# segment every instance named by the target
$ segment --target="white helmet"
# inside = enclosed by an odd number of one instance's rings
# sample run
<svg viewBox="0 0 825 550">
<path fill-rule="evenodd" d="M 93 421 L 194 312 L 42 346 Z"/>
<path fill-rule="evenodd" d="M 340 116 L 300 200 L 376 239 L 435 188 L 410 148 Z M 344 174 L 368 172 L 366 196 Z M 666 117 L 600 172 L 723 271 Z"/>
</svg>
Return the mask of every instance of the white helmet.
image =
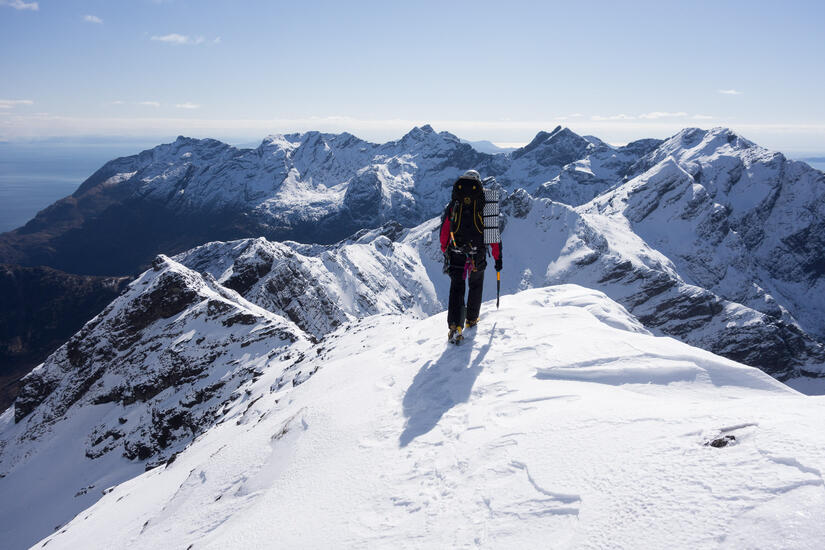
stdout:
<svg viewBox="0 0 825 550">
<path fill-rule="evenodd" d="M 478 171 L 472 169 L 467 171 L 462 175 L 463 180 L 464 179 L 472 179 L 474 180 L 481 181 L 480 175 Z"/>
</svg>

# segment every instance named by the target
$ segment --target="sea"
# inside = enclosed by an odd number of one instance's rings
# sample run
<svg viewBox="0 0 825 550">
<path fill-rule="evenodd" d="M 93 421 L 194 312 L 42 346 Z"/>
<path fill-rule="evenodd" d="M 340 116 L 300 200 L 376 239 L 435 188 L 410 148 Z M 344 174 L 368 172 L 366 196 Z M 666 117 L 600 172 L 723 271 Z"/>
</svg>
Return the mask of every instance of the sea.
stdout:
<svg viewBox="0 0 825 550">
<path fill-rule="evenodd" d="M 106 162 L 115 158 L 138 153 L 157 144 L 148 142 L 76 143 L 27 142 L 19 143 L 0 142 L 0 234 L 22 226 L 41 210 L 58 200 L 71 194 L 90 176 Z"/>
</svg>

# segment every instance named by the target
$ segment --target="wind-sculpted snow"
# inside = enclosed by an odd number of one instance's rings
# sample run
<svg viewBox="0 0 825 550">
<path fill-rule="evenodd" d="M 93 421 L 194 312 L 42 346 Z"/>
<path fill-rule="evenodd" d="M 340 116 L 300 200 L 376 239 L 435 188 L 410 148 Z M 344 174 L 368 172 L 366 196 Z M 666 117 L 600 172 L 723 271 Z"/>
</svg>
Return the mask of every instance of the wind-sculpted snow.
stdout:
<svg viewBox="0 0 825 550">
<path fill-rule="evenodd" d="M 130 288 L 23 380 L 21 393 L 0 424 L 0 492 L 13 498 L 0 498 L 0 535 L 5 549 L 26 546 L 97 499 L 107 487 L 170 460 L 190 442 L 223 418 L 227 409 L 249 400 L 245 388 L 266 369 L 284 374 L 284 384 L 302 373 L 292 362 L 309 346 L 303 332 L 289 321 L 249 303 L 234 292 L 162 256 Z"/>
<path fill-rule="evenodd" d="M 497 312 L 492 302 L 484 304 L 482 322 L 459 348 L 445 343 L 445 313 L 424 320 L 384 315 L 362 320 L 331 333 L 304 361 L 318 372 L 299 387 L 279 386 L 280 371 L 269 366 L 250 386 L 247 403 L 230 405 L 225 421 L 199 437 L 171 463 L 111 488 L 98 502 L 40 542 L 50 548 L 263 548 L 275 544 L 287 548 L 377 547 L 398 548 L 534 548 L 548 545 L 581 548 L 717 548 L 723 541 L 735 547 L 819 547 L 825 544 L 820 520 L 825 515 L 823 402 L 796 393 L 759 371 L 670 339 L 651 336 L 628 312 L 598 292 L 571 285 L 530 290 L 508 297 Z"/>
<path fill-rule="evenodd" d="M 709 546 L 726 539 L 740 546 L 803 536 L 821 546 L 821 531 L 788 513 L 805 503 L 816 518 L 823 514 L 821 441 L 803 436 L 821 433 L 821 410 L 757 371 L 731 362 L 735 359 L 805 388 L 820 385 L 825 369 L 823 298 L 824 175 L 724 130 L 686 130 L 666 141 L 644 140 L 617 148 L 559 127 L 511 154 L 483 155 L 451 135 L 426 126 L 384 145 L 370 144 L 352 136 L 312 133 L 269 137 L 255 150 L 238 150 L 216 141 L 184 139 L 106 165 L 67 200 L 45 211 L 19 235 L 53 248 L 37 228 L 66 228 L 67 255 L 109 261 L 88 238 L 90 229 L 123 262 L 131 248 L 110 245 L 123 237 L 106 224 L 122 219 L 131 231 L 154 231 L 177 246 L 229 236 L 226 242 L 208 242 L 169 259 L 162 255 L 124 293 L 24 380 L 21 394 L 0 419 L 0 492 L 22 496 L 0 500 L 0 540 L 14 548 L 28 545 L 97 500 L 104 489 L 164 464 L 120 487 L 49 540 L 49 545 L 157 547 L 166 535 L 180 545 L 257 547 L 275 535 L 248 527 L 271 517 L 298 517 L 277 534 L 287 545 L 445 545 L 527 546 L 550 539 L 579 546 Z M 466 347 L 444 349 L 444 315 L 418 320 L 443 310 L 450 283 L 441 268 L 437 218 L 454 177 L 471 166 L 502 184 L 504 258 L 502 310 L 484 305 L 481 325 Z M 764 517 L 795 519 L 793 531 L 758 531 Z M 638 460 L 640 449 L 652 449 L 685 478 L 668 474 L 661 462 Z M 236 237 L 286 235 L 297 230 L 311 243 Z M 568 464 L 584 465 L 585 478 L 564 467 L 571 437 L 579 446 Z M 648 502 L 664 503 L 653 522 L 637 525 Z M 134 242 L 134 255 L 151 252 L 152 238 Z M 495 297 L 494 271 L 489 269 L 484 296 Z M 628 515 L 611 524 L 611 509 Z M 193 219 L 204 232 L 186 233 Z"/>
</svg>

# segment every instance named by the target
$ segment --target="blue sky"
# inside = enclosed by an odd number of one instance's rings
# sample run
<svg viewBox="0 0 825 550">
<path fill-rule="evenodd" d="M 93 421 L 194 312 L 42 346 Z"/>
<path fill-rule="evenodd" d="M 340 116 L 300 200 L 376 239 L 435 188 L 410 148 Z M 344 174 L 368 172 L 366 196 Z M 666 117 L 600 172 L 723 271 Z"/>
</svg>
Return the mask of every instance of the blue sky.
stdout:
<svg viewBox="0 0 825 550">
<path fill-rule="evenodd" d="M 763 145 L 787 151 L 825 152 L 825 32 L 825 2 L 675 1 L 504 2 L 498 1 L 344 2 L 237 0 L 0 0 L 0 140 L 92 136 L 168 139 L 178 134 L 253 142 L 270 133 L 308 130 L 347 131 L 377 141 L 397 138 L 414 125 L 426 123 L 468 139 L 488 139 L 498 143 L 525 143 L 539 130 L 561 124 L 618 144 L 641 137 L 665 137 L 686 126 L 730 126 Z"/>
</svg>

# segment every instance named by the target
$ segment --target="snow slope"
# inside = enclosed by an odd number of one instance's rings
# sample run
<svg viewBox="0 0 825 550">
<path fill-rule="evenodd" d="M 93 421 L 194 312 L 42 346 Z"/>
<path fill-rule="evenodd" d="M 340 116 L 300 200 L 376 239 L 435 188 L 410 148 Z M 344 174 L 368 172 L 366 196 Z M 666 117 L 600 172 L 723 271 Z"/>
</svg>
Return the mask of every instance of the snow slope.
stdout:
<svg viewBox="0 0 825 550">
<path fill-rule="evenodd" d="M 260 376 L 263 369 L 281 374 L 280 384 L 293 384 L 308 376 L 296 359 L 310 345 L 304 333 L 290 321 L 253 305 L 234 292 L 160 255 L 149 270 L 133 282 L 126 291 L 23 380 L 20 396 L 0 417 L 0 538 L 3 548 L 24 548 L 98 499 L 102 490 L 170 460 L 194 438 L 222 420 L 226 406 L 248 402 L 243 387 Z"/>
<path fill-rule="evenodd" d="M 340 327 L 306 356 L 318 372 L 298 387 L 277 387 L 278 370 L 268 367 L 249 385 L 250 399 L 230 405 L 225 421 L 207 431 L 171 462 L 107 490 L 98 502 L 37 545 L 51 548 L 175 548 L 348 547 L 415 548 L 471 547 L 638 548 L 821 548 L 825 541 L 820 519 L 825 516 L 825 420 L 823 399 L 802 396 L 761 372 L 667 338 L 653 337 L 620 306 L 596 291 L 565 285 L 525 291 L 508 298 L 498 312 L 486 302 L 481 325 L 461 348 L 446 345 L 444 313 L 422 320 L 385 314 Z M 706 444 L 727 435 L 736 439 L 721 449 Z"/>
<path fill-rule="evenodd" d="M 575 283 L 601 291 L 620 303 L 656 334 L 672 336 L 690 344 L 762 369 L 782 380 L 802 376 L 822 376 L 825 371 L 825 351 L 821 342 L 800 328 L 792 318 L 761 311 L 719 295 L 690 282 L 671 258 L 639 236 L 624 216 L 593 213 L 589 204 L 578 208 L 544 199 L 537 199 L 520 190 L 502 200 L 504 266 L 501 279 L 502 294 L 508 295 L 525 289 L 565 283 Z M 449 289 L 448 279 L 441 273 L 441 254 L 437 231 L 439 220 L 432 220 L 409 231 L 401 240 L 416 249 L 441 303 L 446 305 Z M 487 272 L 484 293 L 485 300 L 495 298 L 495 272 Z M 741 274 L 742 286 L 751 285 L 745 273 Z"/>
</svg>

